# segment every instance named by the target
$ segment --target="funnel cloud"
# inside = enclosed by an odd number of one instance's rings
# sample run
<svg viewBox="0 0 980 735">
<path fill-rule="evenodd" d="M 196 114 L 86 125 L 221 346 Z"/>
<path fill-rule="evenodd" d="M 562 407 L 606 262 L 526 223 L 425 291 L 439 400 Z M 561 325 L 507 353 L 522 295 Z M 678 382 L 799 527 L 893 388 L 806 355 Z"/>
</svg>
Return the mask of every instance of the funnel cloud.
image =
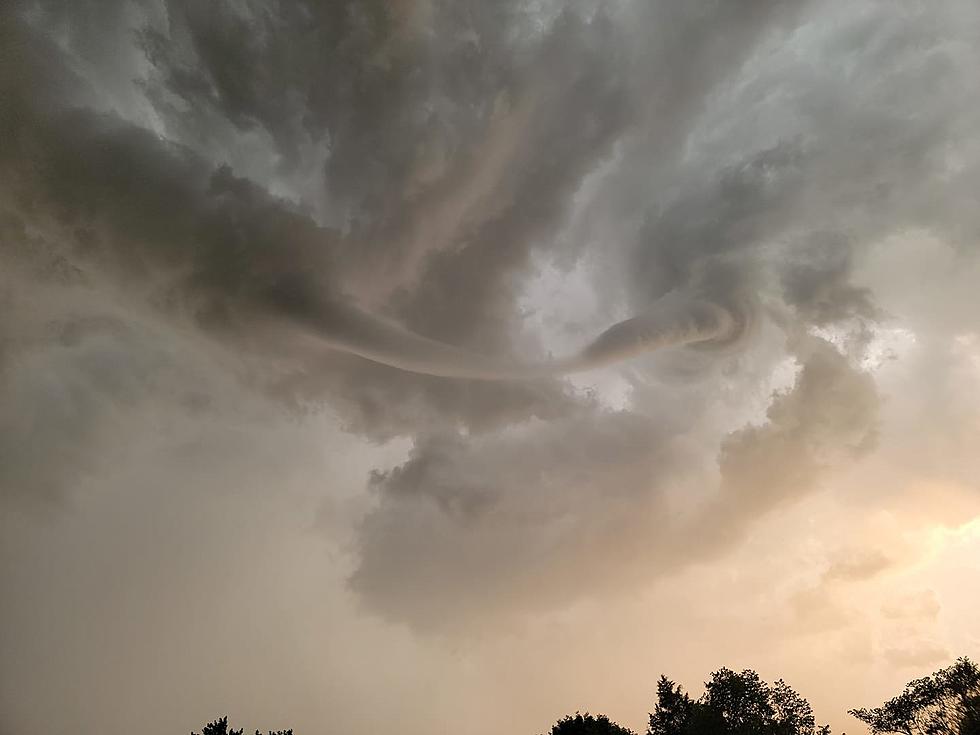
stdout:
<svg viewBox="0 0 980 735">
<path fill-rule="evenodd" d="M 563 375 L 596 369 L 651 351 L 671 346 L 723 344 L 731 345 L 743 330 L 747 317 L 746 313 L 737 314 L 716 304 L 679 293 L 671 293 L 655 302 L 647 312 L 617 323 L 607 329 L 577 353 L 566 357 L 534 363 L 506 362 L 493 357 L 481 356 L 422 336 L 349 305 L 335 304 L 328 308 L 329 318 L 315 321 L 311 328 L 324 345 L 399 369 L 439 377 L 487 380 L 508 380 Z"/>
<path fill-rule="evenodd" d="M 641 732 L 657 674 L 674 671 L 687 689 L 720 665 L 791 680 L 837 732 L 855 690 L 890 691 L 944 651 L 968 654 L 978 597 L 961 577 L 979 557 L 980 467 L 980 192 L 979 3 L 866 0 L 534 0 L 6 0 L 0 13 L 0 733 L 108 732 L 186 733 L 223 713 L 262 728 L 361 733 L 535 733 L 568 711 L 601 711 Z"/>
</svg>

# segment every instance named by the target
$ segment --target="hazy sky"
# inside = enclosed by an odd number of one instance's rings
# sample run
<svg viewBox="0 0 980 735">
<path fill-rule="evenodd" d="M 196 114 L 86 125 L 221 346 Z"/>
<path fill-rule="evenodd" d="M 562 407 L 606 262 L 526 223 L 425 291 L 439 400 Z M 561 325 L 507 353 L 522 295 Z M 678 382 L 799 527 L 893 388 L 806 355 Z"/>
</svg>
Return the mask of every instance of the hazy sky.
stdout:
<svg viewBox="0 0 980 735">
<path fill-rule="evenodd" d="M 567 712 L 592 710 L 642 731 L 661 672 L 694 690 L 721 665 L 785 679 L 813 703 L 818 721 L 859 733 L 845 709 L 872 705 L 960 655 L 980 656 L 980 167 L 980 5 L 974 0 L 572 0 L 296 0 L 8 0 L 0 15 L 0 735 L 184 733 L 223 713 L 245 726 L 313 733 L 540 733 Z M 360 356 L 453 376 L 461 359 L 492 366 L 539 363 L 578 351 L 610 325 L 640 314 L 605 340 L 673 342 L 676 329 L 725 331 L 704 308 L 735 315 L 738 339 L 651 351 L 575 376 L 485 380 L 418 374 Z M 695 317 L 663 309 L 696 298 Z"/>
</svg>

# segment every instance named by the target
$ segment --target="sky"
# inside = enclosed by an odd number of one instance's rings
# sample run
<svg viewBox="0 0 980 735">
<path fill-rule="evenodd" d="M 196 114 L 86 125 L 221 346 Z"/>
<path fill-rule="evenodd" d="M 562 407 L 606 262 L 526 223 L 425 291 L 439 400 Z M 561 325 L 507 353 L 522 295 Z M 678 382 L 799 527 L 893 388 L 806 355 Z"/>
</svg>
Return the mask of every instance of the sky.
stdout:
<svg viewBox="0 0 980 735">
<path fill-rule="evenodd" d="M 565 713 L 591 710 L 642 732 L 661 673 L 696 692 L 722 665 L 788 681 L 836 731 L 861 732 L 846 709 L 878 705 L 908 681 L 980 650 L 980 252 L 980 89 L 980 6 L 973 0 L 744 0 L 494 0 L 295 0 L 11 0 L 0 12 L 0 735 L 187 732 L 224 713 L 247 728 L 293 728 L 298 733 L 541 733 Z"/>
</svg>

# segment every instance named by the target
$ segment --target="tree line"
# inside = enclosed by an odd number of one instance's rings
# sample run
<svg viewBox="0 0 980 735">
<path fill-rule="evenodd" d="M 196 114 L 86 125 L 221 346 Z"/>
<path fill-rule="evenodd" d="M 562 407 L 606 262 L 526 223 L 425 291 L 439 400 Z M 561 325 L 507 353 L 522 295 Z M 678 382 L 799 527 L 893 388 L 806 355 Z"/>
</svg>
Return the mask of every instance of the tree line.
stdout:
<svg viewBox="0 0 980 735">
<path fill-rule="evenodd" d="M 829 726 L 817 725 L 809 702 L 782 680 L 769 685 L 750 669 L 739 672 L 723 668 L 712 673 L 700 697 L 694 698 L 666 676 L 661 676 L 656 689 L 656 705 L 650 716 L 645 735 L 832 735 Z M 980 668 L 968 658 L 960 658 L 955 663 L 928 676 L 909 682 L 901 694 L 872 709 L 851 709 L 848 713 L 867 726 L 873 735 L 980 735 Z M 638 735 L 629 729 L 617 724 L 603 714 L 577 713 L 562 718 L 551 727 L 550 735 Z M 205 725 L 200 735 L 243 735 L 244 729 L 229 729 L 227 716 Z M 267 735 L 294 735 L 291 729 L 271 732 Z"/>
<path fill-rule="evenodd" d="M 782 680 L 767 685 L 752 669 L 738 672 L 723 668 L 711 674 L 700 697 L 693 698 L 674 682 L 663 675 L 657 685 L 655 710 L 650 714 L 646 735 L 832 735 L 828 725 L 817 726 L 810 703 Z M 866 725 L 873 735 L 980 735 L 980 668 L 968 658 L 960 658 L 953 665 L 909 683 L 901 694 L 872 709 L 852 709 L 847 712 Z M 550 735 L 637 735 L 633 731 L 614 723 L 607 716 L 576 713 L 559 721 L 551 728 Z"/>
</svg>

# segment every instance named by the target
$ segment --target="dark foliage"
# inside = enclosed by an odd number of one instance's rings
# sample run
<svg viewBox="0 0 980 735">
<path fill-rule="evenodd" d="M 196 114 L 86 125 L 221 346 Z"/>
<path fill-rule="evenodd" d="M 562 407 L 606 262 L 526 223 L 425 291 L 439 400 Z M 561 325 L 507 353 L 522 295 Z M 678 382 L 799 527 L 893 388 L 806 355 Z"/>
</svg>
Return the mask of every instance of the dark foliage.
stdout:
<svg viewBox="0 0 980 735">
<path fill-rule="evenodd" d="M 904 735 L 980 735 L 980 668 L 968 658 L 960 658 L 951 666 L 909 683 L 901 694 L 873 709 L 855 709 L 848 712 L 869 726 L 874 735 L 893 733 Z"/>
<path fill-rule="evenodd" d="M 768 685 L 752 669 L 738 672 L 723 667 L 712 674 L 701 697 L 694 699 L 666 676 L 661 676 L 657 686 L 657 700 L 654 712 L 650 714 L 646 735 L 832 735 L 829 726 L 817 726 L 809 703 L 781 679 Z M 909 683 L 902 694 L 873 709 L 855 709 L 848 712 L 869 727 L 873 735 L 980 735 L 980 668 L 968 658 L 960 658 L 951 666 Z M 611 721 L 608 716 L 576 713 L 557 721 L 548 735 L 637 735 L 632 731 Z M 229 729 L 227 716 L 205 725 L 200 735 L 244 735 L 244 729 Z M 267 735 L 294 735 L 291 730 L 271 731 Z"/>
<path fill-rule="evenodd" d="M 207 724 L 203 729 L 201 735 L 243 735 L 245 729 L 228 729 L 228 717 L 223 717 Z M 268 735 L 293 735 L 292 729 L 289 730 L 269 731 Z M 261 735 L 260 731 L 256 730 L 254 735 Z M 190 735 L 197 735 L 193 731 Z"/>
<path fill-rule="evenodd" d="M 559 721 L 551 728 L 550 735 L 636 735 L 632 731 L 611 721 L 604 715 L 596 715 L 576 713 L 574 716 L 570 715 Z"/>
<path fill-rule="evenodd" d="M 657 704 L 654 712 L 650 714 L 647 735 L 829 735 L 829 728 L 816 728 L 812 710 L 808 702 L 781 680 L 772 685 L 763 682 L 754 671 L 748 670 L 738 673 L 724 667 L 714 673 L 705 685 L 705 694 L 694 700 L 677 685 L 665 677 L 661 677 L 657 689 Z"/>
</svg>

